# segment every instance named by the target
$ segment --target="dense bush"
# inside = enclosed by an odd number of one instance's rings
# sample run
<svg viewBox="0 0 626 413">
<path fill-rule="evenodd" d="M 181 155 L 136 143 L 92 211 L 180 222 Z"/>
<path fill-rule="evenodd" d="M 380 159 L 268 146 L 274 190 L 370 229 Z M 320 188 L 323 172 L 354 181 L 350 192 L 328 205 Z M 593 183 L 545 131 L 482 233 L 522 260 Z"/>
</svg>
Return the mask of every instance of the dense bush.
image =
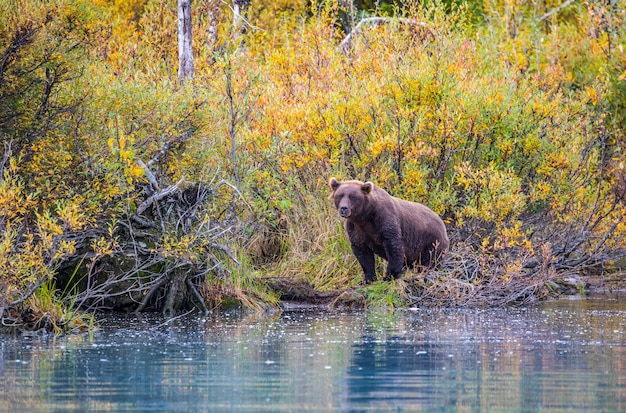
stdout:
<svg viewBox="0 0 626 413">
<path fill-rule="evenodd" d="M 163 308 L 170 312 L 193 304 L 206 308 L 231 297 L 254 308 L 276 303 L 265 280 L 298 280 L 326 292 L 358 285 L 361 274 L 327 199 L 329 175 L 373 181 L 398 196 L 425 203 L 445 218 L 454 245 L 441 271 L 393 284 L 390 301 L 464 305 L 504 304 L 543 297 L 558 277 L 622 270 L 625 242 L 624 103 L 626 99 L 625 4 L 503 2 L 496 0 L 465 9 L 434 2 L 422 7 L 411 2 L 384 12 L 395 17 L 353 29 L 349 43 L 340 20 L 348 15 L 354 23 L 376 10 L 342 9 L 339 2 L 277 2 L 251 5 L 245 42 L 230 42 L 230 9 L 221 5 L 219 45 L 205 41 L 209 21 L 205 4 L 194 8 L 195 79 L 182 85 L 176 75 L 176 9 L 156 0 L 121 2 L 66 0 L 40 2 L 23 0 L 0 10 L 0 136 L 4 145 L 0 199 L 1 317 L 8 323 L 43 325 L 42 290 L 64 304 L 85 308 Z"/>
</svg>

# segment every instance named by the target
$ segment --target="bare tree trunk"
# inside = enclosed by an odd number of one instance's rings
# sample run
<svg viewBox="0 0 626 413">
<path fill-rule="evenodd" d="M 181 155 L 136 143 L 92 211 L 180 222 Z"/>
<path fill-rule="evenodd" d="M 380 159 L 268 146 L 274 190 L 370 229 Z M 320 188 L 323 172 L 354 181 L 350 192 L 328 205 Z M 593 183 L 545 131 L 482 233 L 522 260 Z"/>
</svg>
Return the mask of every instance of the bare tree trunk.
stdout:
<svg viewBox="0 0 626 413">
<path fill-rule="evenodd" d="M 194 71 L 194 63 L 192 47 L 192 36 L 191 13 L 191 0 L 178 0 L 178 40 L 179 62 L 179 67 L 178 78 L 182 81 L 193 77 Z"/>
<path fill-rule="evenodd" d="M 251 0 L 233 0 L 233 37 L 236 41 L 241 35 L 245 35 L 247 31 L 248 22 L 247 21 L 247 14 L 250 3 Z"/>
<path fill-rule="evenodd" d="M 210 51 L 215 51 L 218 41 L 218 31 L 220 14 L 220 10 L 221 0 L 209 0 L 207 6 L 209 24 L 207 36 L 207 43 Z"/>
</svg>

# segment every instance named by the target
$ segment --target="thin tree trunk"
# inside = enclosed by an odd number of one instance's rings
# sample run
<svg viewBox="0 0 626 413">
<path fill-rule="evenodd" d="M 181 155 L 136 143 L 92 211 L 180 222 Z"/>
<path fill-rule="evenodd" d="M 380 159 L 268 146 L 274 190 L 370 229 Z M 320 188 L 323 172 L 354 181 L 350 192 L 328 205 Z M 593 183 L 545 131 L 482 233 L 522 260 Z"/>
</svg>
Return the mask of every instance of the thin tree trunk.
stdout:
<svg viewBox="0 0 626 413">
<path fill-rule="evenodd" d="M 192 47 L 192 36 L 191 13 L 191 0 L 178 0 L 178 40 L 179 62 L 179 68 L 178 76 L 181 81 L 183 81 L 194 76 L 194 63 Z"/>
</svg>

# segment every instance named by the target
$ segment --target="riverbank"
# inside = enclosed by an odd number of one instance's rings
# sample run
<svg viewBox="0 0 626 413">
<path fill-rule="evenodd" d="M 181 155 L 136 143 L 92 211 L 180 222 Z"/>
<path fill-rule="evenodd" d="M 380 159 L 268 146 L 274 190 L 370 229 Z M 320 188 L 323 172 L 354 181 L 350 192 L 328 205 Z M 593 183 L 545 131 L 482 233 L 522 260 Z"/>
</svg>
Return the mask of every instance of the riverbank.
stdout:
<svg viewBox="0 0 626 413">
<path fill-rule="evenodd" d="M 278 298 L 270 303 L 258 302 L 251 307 L 249 299 L 241 300 L 236 296 L 224 297 L 219 301 L 213 301 L 209 311 L 214 314 L 235 309 L 252 314 L 297 309 L 374 309 L 379 308 L 396 309 L 419 308 L 454 308 L 525 307 L 569 297 L 601 299 L 618 299 L 626 294 L 626 274 L 620 273 L 580 277 L 564 277 L 551 280 L 540 286 L 536 285 L 524 295 L 518 295 L 523 300 L 503 302 L 501 294 L 492 298 L 484 296 L 485 292 L 481 292 L 481 301 L 479 306 L 469 295 L 470 290 L 464 289 L 468 295 L 442 296 L 442 280 L 437 281 L 435 272 L 427 275 L 408 272 L 403 278 L 392 282 L 377 282 L 367 286 L 359 285 L 327 291 L 322 291 L 303 279 L 296 279 L 288 277 L 265 278 L 267 293 Z M 28 308 L 21 314 L 13 313 L 13 326 L 6 323 L 0 328 L 0 333 L 7 333 L 18 330 L 25 334 L 50 333 L 75 333 L 92 330 L 98 326 L 96 320 L 114 314 L 130 314 L 126 311 L 115 311 L 103 310 L 87 313 L 77 309 L 55 313 L 39 311 Z M 180 309 L 178 314 L 169 315 L 175 319 L 184 313 L 204 311 L 200 306 Z M 157 319 L 162 320 L 161 312 L 148 311 L 146 320 L 151 319 L 152 315 L 158 315 Z M 458 280 L 447 281 L 456 284 Z M 474 292 L 474 296 L 480 293 Z"/>
</svg>

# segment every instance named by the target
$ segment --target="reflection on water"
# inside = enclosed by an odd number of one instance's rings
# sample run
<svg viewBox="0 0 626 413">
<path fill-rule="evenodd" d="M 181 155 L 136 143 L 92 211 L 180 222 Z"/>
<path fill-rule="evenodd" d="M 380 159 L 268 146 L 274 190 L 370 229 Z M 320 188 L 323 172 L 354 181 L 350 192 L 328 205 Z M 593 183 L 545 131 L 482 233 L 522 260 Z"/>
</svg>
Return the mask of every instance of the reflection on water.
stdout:
<svg viewBox="0 0 626 413">
<path fill-rule="evenodd" d="M 0 346 L 0 412 L 122 411 L 525 411 L 559 412 L 564 411 L 626 411 L 626 305 L 617 300 L 560 301 L 526 309 L 380 311 L 350 312 L 295 310 L 265 317 L 249 317 L 233 314 L 205 318 L 193 316 L 163 324 L 163 320 L 130 318 L 104 321 L 102 329 L 94 334 L 59 337 L 35 336 L 3 337 Z"/>
</svg>

